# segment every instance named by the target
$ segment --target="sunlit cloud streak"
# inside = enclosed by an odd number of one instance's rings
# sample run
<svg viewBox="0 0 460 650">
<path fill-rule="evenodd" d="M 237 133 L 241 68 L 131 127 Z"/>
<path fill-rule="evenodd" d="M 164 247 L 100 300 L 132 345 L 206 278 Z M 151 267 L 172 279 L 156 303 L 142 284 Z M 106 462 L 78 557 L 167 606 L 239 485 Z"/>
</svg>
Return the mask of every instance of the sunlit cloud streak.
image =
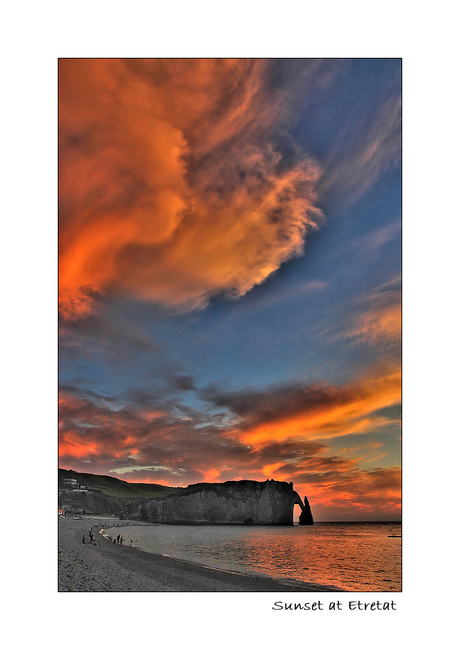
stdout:
<svg viewBox="0 0 460 650">
<path fill-rule="evenodd" d="M 392 341 L 399 342 L 401 337 L 401 304 L 396 304 L 391 306 L 368 312 L 362 315 L 357 321 L 354 327 L 342 335 L 343 338 L 359 341 L 377 342 L 380 341 Z"/>
<path fill-rule="evenodd" d="M 204 392 L 203 397 L 220 407 L 226 407 L 241 418 L 239 426 L 242 441 L 254 444 L 272 440 L 284 440 L 294 437 L 307 440 L 322 440 L 350 434 L 361 434 L 368 433 L 388 424 L 386 418 L 375 415 L 375 412 L 401 402 L 401 376 L 399 371 L 395 370 L 386 375 L 377 374 L 364 377 L 359 381 L 343 386 L 305 386 L 299 385 L 275 387 L 271 390 L 260 392 L 243 391 L 230 394 L 220 394 L 212 389 Z"/>
<path fill-rule="evenodd" d="M 402 329 L 401 277 L 390 279 L 380 287 L 376 287 L 372 293 L 356 297 L 349 307 L 349 312 L 343 315 L 341 322 L 321 332 L 320 335 L 326 337 L 329 342 L 342 341 L 350 345 L 367 344 L 393 350 L 399 358 L 400 352 Z"/>
</svg>

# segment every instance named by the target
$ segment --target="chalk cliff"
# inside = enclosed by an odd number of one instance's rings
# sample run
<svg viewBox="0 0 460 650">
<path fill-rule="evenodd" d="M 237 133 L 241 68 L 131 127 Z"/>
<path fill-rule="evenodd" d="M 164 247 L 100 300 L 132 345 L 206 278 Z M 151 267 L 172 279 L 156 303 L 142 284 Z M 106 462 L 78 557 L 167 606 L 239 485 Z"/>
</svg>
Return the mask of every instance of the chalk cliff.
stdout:
<svg viewBox="0 0 460 650">
<path fill-rule="evenodd" d="M 262 482 L 247 480 L 218 483 L 203 483 L 182 487 L 175 487 L 152 484 L 129 483 L 115 478 L 59 469 L 59 509 L 66 513 L 99 514 L 117 515 L 121 518 L 173 524 L 246 524 L 291 525 L 293 521 L 293 509 L 296 504 L 302 509 L 299 524 L 312 525 L 313 521 L 307 497 L 303 502 L 291 483 L 269 480 Z"/>
<path fill-rule="evenodd" d="M 305 512 L 308 501 L 305 496 L 305 505 L 291 484 L 270 480 L 263 482 L 245 480 L 211 484 L 206 483 L 189 486 L 185 493 L 149 500 L 138 506 L 137 519 L 154 523 L 175 524 L 240 524 L 293 525 L 293 510 L 295 503 L 301 506 L 303 519 L 302 524 L 313 524 L 309 504 L 307 514 Z"/>
</svg>

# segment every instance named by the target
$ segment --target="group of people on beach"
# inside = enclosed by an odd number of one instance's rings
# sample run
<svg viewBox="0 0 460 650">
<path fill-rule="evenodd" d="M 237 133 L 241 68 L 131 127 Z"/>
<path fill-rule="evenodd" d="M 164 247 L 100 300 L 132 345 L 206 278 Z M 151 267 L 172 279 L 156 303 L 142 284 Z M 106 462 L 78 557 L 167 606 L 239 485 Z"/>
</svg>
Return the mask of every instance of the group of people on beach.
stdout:
<svg viewBox="0 0 460 650">
<path fill-rule="evenodd" d="M 113 544 L 117 544 L 122 545 L 123 541 L 124 541 L 122 536 L 120 535 L 122 534 L 118 534 L 118 535 L 114 540 L 111 536 L 107 535 L 107 539 L 113 543 Z"/>
<path fill-rule="evenodd" d="M 88 536 L 88 541 L 86 541 L 85 534 L 86 533 L 83 533 L 82 540 L 82 544 L 84 545 L 91 544 L 96 546 L 100 546 L 100 542 L 95 538 L 93 531 L 93 527 L 92 525 L 89 529 Z"/>
<path fill-rule="evenodd" d="M 85 532 L 83 532 L 82 540 L 82 544 L 85 545 L 92 544 L 96 546 L 101 546 L 100 541 L 95 538 L 93 531 L 93 526 L 90 526 L 88 533 L 88 537 L 85 536 Z M 124 539 L 120 533 L 115 539 L 108 535 L 104 535 L 108 540 L 114 544 L 123 545 Z M 131 538 L 131 544 L 134 542 Z M 105 531 L 101 530 L 101 534 Z M 100 525 L 102 529 L 102 522 Z"/>
</svg>

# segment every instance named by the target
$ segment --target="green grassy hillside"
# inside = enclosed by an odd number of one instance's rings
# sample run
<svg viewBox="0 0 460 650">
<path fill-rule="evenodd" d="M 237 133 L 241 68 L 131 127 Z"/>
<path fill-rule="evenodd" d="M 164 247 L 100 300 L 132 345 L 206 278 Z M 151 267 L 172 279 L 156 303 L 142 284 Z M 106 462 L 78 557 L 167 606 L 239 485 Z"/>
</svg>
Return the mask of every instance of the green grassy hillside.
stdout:
<svg viewBox="0 0 460 650">
<path fill-rule="evenodd" d="M 84 485 L 87 490 L 99 493 L 108 498 L 123 499 L 162 498 L 172 494 L 176 494 L 181 492 L 183 488 L 168 487 L 156 484 L 130 483 L 113 477 L 76 472 L 72 470 L 59 469 L 59 488 L 62 489 L 63 485 L 63 479 L 75 479 L 79 485 Z"/>
</svg>

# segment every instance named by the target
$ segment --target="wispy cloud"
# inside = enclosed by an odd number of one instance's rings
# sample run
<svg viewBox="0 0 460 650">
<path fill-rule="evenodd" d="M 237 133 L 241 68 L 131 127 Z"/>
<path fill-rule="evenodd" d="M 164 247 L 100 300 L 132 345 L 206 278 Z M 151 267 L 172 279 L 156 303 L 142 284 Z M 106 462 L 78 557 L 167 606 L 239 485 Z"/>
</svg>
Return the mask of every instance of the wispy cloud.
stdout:
<svg viewBox="0 0 460 650">
<path fill-rule="evenodd" d="M 399 94 L 391 96 L 380 106 L 371 125 L 358 129 L 355 124 L 354 127 L 362 136 L 355 141 L 347 153 L 338 155 L 336 150 L 331 151 L 328 160 L 323 162 L 324 173 L 321 180 L 319 190 L 322 196 L 334 194 L 348 204 L 355 202 L 360 197 L 390 168 L 400 163 L 401 155 L 401 99 Z"/>
<path fill-rule="evenodd" d="M 321 336 L 325 336 L 329 342 L 344 341 L 351 345 L 364 344 L 389 348 L 393 348 L 398 351 L 401 343 L 402 317 L 401 292 L 401 278 L 398 276 L 390 279 L 366 294 L 356 297 L 349 307 L 348 312 L 344 313 L 339 323 L 321 332 Z M 373 235 L 370 241 L 375 241 Z"/>
<path fill-rule="evenodd" d="M 349 330 L 342 333 L 339 337 L 358 342 L 394 342 L 399 344 L 401 339 L 401 304 L 396 304 L 371 311 L 370 311 L 357 318 L 355 323 Z"/>
</svg>

